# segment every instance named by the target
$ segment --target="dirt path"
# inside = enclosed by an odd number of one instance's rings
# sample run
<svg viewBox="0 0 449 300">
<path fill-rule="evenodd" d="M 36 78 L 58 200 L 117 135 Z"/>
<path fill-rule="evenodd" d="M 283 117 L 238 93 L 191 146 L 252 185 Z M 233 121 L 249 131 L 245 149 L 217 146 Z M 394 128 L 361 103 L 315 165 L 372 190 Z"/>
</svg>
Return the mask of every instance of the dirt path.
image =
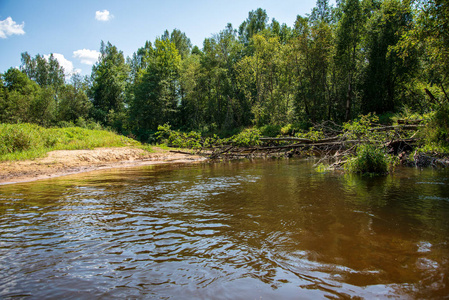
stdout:
<svg viewBox="0 0 449 300">
<path fill-rule="evenodd" d="M 138 166 L 145 165 L 171 163 L 177 163 L 198 162 L 206 159 L 200 156 L 177 153 L 173 153 L 153 146 L 154 153 L 150 153 L 138 148 L 122 147 L 124 148 L 99 148 L 91 150 L 62 150 L 49 152 L 45 158 L 24 161 L 4 162 L 0 162 L 0 185 L 37 180 L 102 169 Z"/>
</svg>

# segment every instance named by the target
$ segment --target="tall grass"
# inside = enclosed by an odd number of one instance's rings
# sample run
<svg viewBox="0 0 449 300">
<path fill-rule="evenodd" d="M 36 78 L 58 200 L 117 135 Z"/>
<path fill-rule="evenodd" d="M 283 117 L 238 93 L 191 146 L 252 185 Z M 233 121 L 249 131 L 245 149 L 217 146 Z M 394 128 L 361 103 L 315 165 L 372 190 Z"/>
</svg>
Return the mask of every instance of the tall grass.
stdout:
<svg viewBox="0 0 449 300">
<path fill-rule="evenodd" d="M 358 146 L 357 152 L 355 156 L 351 158 L 346 162 L 344 166 L 345 170 L 351 173 L 366 174 L 375 174 L 380 175 L 389 173 L 389 171 L 393 169 L 395 163 L 394 159 L 390 157 L 380 148 L 373 145 L 367 144 L 363 144 Z"/>
<path fill-rule="evenodd" d="M 44 156 L 48 152 L 54 150 L 66 150 L 89 149 L 100 147 L 142 146 L 140 143 L 132 139 L 104 130 L 91 130 L 77 127 L 59 128 L 44 128 L 34 124 L 0 124 L 0 161 L 32 159 Z"/>
</svg>

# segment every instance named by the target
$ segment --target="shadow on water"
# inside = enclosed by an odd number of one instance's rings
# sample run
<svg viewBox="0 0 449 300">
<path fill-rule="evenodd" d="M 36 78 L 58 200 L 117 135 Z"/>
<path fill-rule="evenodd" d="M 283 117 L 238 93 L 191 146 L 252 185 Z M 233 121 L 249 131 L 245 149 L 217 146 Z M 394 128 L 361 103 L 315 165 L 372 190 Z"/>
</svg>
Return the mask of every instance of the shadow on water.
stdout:
<svg viewBox="0 0 449 300">
<path fill-rule="evenodd" d="M 0 187 L 0 297 L 45 298 L 149 298 L 253 299 L 258 298 L 306 299 L 358 297 L 363 298 L 440 298 L 448 295 L 449 245 L 449 173 L 444 171 L 409 169 L 399 169 L 394 175 L 385 177 L 365 177 L 316 172 L 312 167 L 313 162 L 305 160 L 245 161 L 196 165 L 156 166 L 95 172 L 37 182 Z"/>
</svg>

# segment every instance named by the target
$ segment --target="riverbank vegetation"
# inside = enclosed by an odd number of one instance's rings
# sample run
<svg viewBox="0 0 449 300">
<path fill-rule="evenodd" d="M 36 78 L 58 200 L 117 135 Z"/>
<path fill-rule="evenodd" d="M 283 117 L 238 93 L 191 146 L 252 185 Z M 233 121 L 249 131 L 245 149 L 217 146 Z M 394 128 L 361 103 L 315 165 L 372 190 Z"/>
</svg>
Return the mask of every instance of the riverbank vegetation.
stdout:
<svg viewBox="0 0 449 300">
<path fill-rule="evenodd" d="M 213 158 L 230 154 L 235 157 L 258 153 L 262 147 L 266 155 L 281 153 L 292 155 L 297 153 L 322 154 L 327 158 L 333 157 L 333 164 L 355 166 L 354 157 L 382 148 L 385 155 L 400 155 L 415 158 L 423 155 L 437 159 L 449 152 L 449 97 L 446 91 L 449 83 L 449 3 L 439 0 L 342 0 L 332 7 L 327 0 L 318 0 L 314 9 L 306 16 L 298 16 L 294 24 L 281 24 L 260 8 L 249 12 L 248 17 L 236 29 L 229 23 L 221 31 L 204 40 L 202 47 L 192 46 L 189 38 L 180 30 L 166 31 L 152 42 L 148 41 L 127 59 L 117 47 L 108 42 L 101 42 L 99 59 L 92 69 L 91 75 L 83 78 L 73 73 L 69 80 L 56 58 L 22 53 L 22 64 L 18 69 L 11 68 L 0 76 L 0 123 L 32 123 L 48 128 L 76 126 L 93 129 L 105 128 L 146 143 L 153 143 L 163 140 L 174 146 L 208 150 Z M 52 138 L 35 143 L 45 145 L 53 143 Z"/>
<path fill-rule="evenodd" d="M 0 161 L 13 160 L 34 159 L 42 156 L 48 152 L 54 150 L 68 150 L 91 149 L 99 147 L 118 147 L 129 146 L 140 147 L 141 145 L 138 141 L 104 130 L 94 130 L 77 127 L 57 128 L 45 128 L 35 124 L 22 123 L 24 124 L 0 124 Z"/>
<path fill-rule="evenodd" d="M 269 157 L 315 156 L 320 158 L 316 164 L 321 170 L 328 169 L 343 169 L 349 172 L 358 173 L 386 174 L 393 170 L 398 163 L 416 166 L 447 166 L 449 162 L 444 158 L 449 154 L 446 142 L 440 138 L 436 139 L 428 138 L 433 135 L 445 130 L 440 127 L 434 128 L 435 114 L 426 115 L 419 119 L 408 120 L 399 118 L 394 125 L 383 125 L 379 123 L 379 117 L 374 114 L 362 115 L 358 120 L 346 122 L 341 125 L 330 122 L 321 123 L 305 131 L 299 130 L 294 136 L 288 135 L 287 130 L 279 130 L 280 134 L 275 137 L 267 137 L 262 135 L 261 131 L 255 128 L 245 130 L 238 134 L 228 138 L 204 137 L 198 132 L 183 133 L 179 131 L 171 129 L 169 125 L 160 126 L 157 134 L 161 141 L 171 146 L 193 149 L 198 154 L 205 154 L 212 158 L 231 159 L 238 158 Z M 295 130 L 293 126 L 289 125 L 288 130 Z"/>
</svg>

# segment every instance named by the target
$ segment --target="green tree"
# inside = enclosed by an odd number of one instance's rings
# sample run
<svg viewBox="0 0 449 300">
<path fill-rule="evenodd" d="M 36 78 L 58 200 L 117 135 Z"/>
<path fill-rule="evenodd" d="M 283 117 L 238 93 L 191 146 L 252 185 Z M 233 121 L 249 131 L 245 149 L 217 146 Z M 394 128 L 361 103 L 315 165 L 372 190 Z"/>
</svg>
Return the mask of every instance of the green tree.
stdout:
<svg viewBox="0 0 449 300">
<path fill-rule="evenodd" d="M 148 139 L 150 132 L 156 131 L 158 125 L 168 122 L 176 122 L 179 110 L 178 81 L 181 58 L 175 44 L 169 41 L 157 39 L 155 43 L 154 54 L 142 76 L 135 81 L 134 90 L 134 97 L 130 109 L 130 115 L 134 123 L 134 130 L 142 140 Z"/>
<path fill-rule="evenodd" d="M 54 91 L 51 87 L 43 87 L 38 90 L 38 93 L 31 103 L 30 111 L 29 112 L 30 118 L 30 122 L 46 127 L 52 125 L 56 120 L 57 104 Z"/>
<path fill-rule="evenodd" d="M 112 126 L 111 120 L 117 119 L 115 117 L 121 116 L 125 108 L 125 88 L 129 72 L 128 65 L 125 64 L 125 60 L 122 51 L 118 51 L 117 47 L 112 45 L 109 41 L 106 45 L 103 41 L 100 48 L 101 55 L 98 62 L 93 66 L 92 70 L 91 79 L 92 85 L 89 92 L 93 105 L 93 116 L 95 120 L 105 125 Z M 114 128 L 120 131 L 124 128 Z"/>
<path fill-rule="evenodd" d="M 332 19 L 332 11 L 328 0 L 317 0 L 316 5 L 316 7 L 312 9 L 312 12 L 310 16 L 310 21 L 314 23 L 315 22 L 323 22 L 328 24 L 331 23 Z"/>
<path fill-rule="evenodd" d="M 52 53 L 47 60 L 44 56 L 37 54 L 33 59 L 27 52 L 21 53 L 21 59 L 22 63 L 20 68 L 29 78 L 33 80 L 37 83 L 42 87 L 52 87 L 56 91 L 65 84 L 65 80 L 64 70 Z"/>
<path fill-rule="evenodd" d="M 37 97 L 39 96 L 40 90 L 39 86 L 20 71 L 14 68 L 11 68 L 2 75 L 2 96 L 0 99 L 0 123 L 9 123 L 32 122 L 32 117 L 31 108 Z"/>
<path fill-rule="evenodd" d="M 238 33 L 241 40 L 247 46 L 252 36 L 266 29 L 269 18 L 265 10 L 261 8 L 257 9 L 249 12 L 248 17 L 239 27 Z"/>
<path fill-rule="evenodd" d="M 449 84 L 449 3 L 445 0 L 415 0 L 416 5 L 417 17 L 412 29 L 403 34 L 396 50 L 400 51 L 402 57 L 408 57 L 415 54 L 416 49 L 419 49 L 423 66 L 422 71 L 424 75 L 423 81 L 425 82 L 424 89 L 431 103 L 443 99 L 449 102 L 449 95 L 446 88 Z M 435 91 L 435 87 L 440 91 Z"/>
<path fill-rule="evenodd" d="M 298 16 L 295 25 L 295 38 L 292 42 L 292 58 L 289 59 L 294 66 L 293 74 L 295 75 L 294 85 L 295 87 L 295 110 L 298 118 L 304 118 L 308 121 L 314 122 L 323 120 L 330 117 L 330 112 L 332 107 L 330 89 L 329 74 L 331 67 L 331 59 L 334 39 L 330 25 L 321 18 L 310 19 Z"/>
<path fill-rule="evenodd" d="M 361 39 L 363 32 L 365 20 L 362 11 L 362 7 L 359 0 L 342 0 L 339 4 L 338 8 L 341 12 L 341 16 L 338 22 L 336 33 L 336 63 L 339 70 L 339 77 L 336 79 L 341 81 L 341 87 L 339 91 L 339 97 L 345 99 L 344 104 L 344 118 L 347 122 L 352 116 L 352 110 L 356 93 L 355 89 L 357 85 L 357 81 L 360 77 L 360 61 L 362 60 L 361 53 Z"/>
<path fill-rule="evenodd" d="M 193 54 L 182 60 L 180 67 L 180 76 L 179 80 L 180 84 L 180 93 L 181 103 L 180 120 L 181 124 L 184 128 L 199 129 L 206 124 L 206 115 L 207 103 L 204 102 L 205 98 L 201 92 L 201 87 L 199 83 L 199 79 L 201 75 L 201 56 L 198 54 Z"/>
<path fill-rule="evenodd" d="M 129 67 L 130 71 L 130 79 L 131 83 L 135 82 L 138 78 L 142 76 L 149 64 L 154 54 L 154 50 L 150 41 L 146 41 L 144 47 L 139 48 L 133 55 L 131 58 L 127 57 L 127 63 Z"/>
<path fill-rule="evenodd" d="M 71 84 L 68 84 L 62 87 L 59 94 L 58 113 L 58 121 L 63 121 L 76 123 L 80 118 L 86 120 L 89 116 L 90 111 L 92 107 L 92 104 L 89 100 L 87 94 L 88 87 L 85 81 L 83 81 L 80 75 L 73 75 L 71 79 Z"/>
<path fill-rule="evenodd" d="M 252 41 L 254 49 L 254 55 L 245 57 L 237 64 L 238 79 L 238 83 L 246 98 L 250 101 L 254 118 L 254 123 L 260 126 L 272 123 L 279 123 L 285 120 L 285 115 L 281 116 L 278 111 L 282 111 L 280 100 L 281 100 L 279 87 L 278 86 L 279 82 L 280 46 L 279 37 L 265 37 L 259 34 L 252 36 Z"/>
<path fill-rule="evenodd" d="M 418 62 L 416 55 L 411 53 L 406 57 L 401 57 L 395 49 L 401 36 L 405 35 L 409 29 L 410 31 L 413 20 L 411 8 L 404 2 L 397 0 L 384 0 L 379 9 L 374 12 L 367 24 L 367 29 L 365 42 L 366 60 L 368 63 L 364 71 L 363 82 L 362 113 L 374 112 L 381 114 L 388 111 L 392 112 L 402 105 L 407 104 L 411 104 L 404 95 L 403 91 L 406 90 L 406 85 L 417 72 Z"/>
<path fill-rule="evenodd" d="M 161 37 L 162 40 L 166 40 L 171 42 L 175 44 L 175 46 L 179 53 L 182 59 L 186 58 L 190 53 L 192 46 L 190 39 L 186 36 L 186 34 L 182 32 L 178 29 L 174 29 L 171 33 L 170 35 L 167 29 Z"/>
</svg>

